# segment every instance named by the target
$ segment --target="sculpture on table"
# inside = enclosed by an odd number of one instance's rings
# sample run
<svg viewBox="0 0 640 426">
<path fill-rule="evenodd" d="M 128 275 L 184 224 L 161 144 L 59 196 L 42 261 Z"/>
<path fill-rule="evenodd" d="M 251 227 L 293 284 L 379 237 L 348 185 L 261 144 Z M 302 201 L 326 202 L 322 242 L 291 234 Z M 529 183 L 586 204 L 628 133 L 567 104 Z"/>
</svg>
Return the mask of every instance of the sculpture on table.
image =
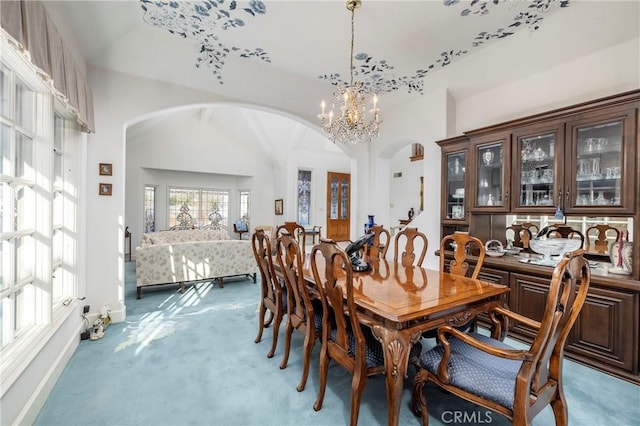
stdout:
<svg viewBox="0 0 640 426">
<path fill-rule="evenodd" d="M 413 218 L 415 213 L 413 207 L 411 207 L 408 212 L 408 219 L 411 221 Z"/>
</svg>

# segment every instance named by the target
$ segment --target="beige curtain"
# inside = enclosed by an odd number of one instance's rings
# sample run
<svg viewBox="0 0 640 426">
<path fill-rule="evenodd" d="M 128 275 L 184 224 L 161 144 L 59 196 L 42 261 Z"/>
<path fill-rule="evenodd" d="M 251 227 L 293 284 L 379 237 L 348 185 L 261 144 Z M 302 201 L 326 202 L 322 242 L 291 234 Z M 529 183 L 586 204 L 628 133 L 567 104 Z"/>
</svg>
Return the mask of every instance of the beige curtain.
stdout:
<svg viewBox="0 0 640 426">
<path fill-rule="evenodd" d="M 80 71 L 69 50 L 65 45 L 57 29 L 40 1 L 25 1 L 3 0 L 0 3 L 0 24 L 4 33 L 12 39 L 13 43 L 23 54 L 27 54 L 30 61 L 36 68 L 41 78 L 50 85 L 55 96 L 61 100 L 75 117 L 85 132 L 94 132 L 93 100 L 91 90 L 85 77 Z"/>
</svg>

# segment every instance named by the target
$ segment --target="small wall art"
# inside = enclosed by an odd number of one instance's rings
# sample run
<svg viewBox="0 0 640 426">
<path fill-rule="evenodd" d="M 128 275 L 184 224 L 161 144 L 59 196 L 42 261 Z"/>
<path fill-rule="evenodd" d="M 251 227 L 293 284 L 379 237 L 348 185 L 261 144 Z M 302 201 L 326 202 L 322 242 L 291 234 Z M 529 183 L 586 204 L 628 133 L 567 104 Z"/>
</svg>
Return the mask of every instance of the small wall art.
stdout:
<svg viewBox="0 0 640 426">
<path fill-rule="evenodd" d="M 278 215 L 283 215 L 283 199 L 276 199 L 275 202 L 275 214 Z"/>
<path fill-rule="evenodd" d="M 112 184 L 110 183 L 100 183 L 99 186 L 99 195 L 107 196 L 111 196 L 112 194 Z"/>
<path fill-rule="evenodd" d="M 110 163 L 99 163 L 99 175 L 110 176 L 112 175 L 112 164 Z"/>
</svg>

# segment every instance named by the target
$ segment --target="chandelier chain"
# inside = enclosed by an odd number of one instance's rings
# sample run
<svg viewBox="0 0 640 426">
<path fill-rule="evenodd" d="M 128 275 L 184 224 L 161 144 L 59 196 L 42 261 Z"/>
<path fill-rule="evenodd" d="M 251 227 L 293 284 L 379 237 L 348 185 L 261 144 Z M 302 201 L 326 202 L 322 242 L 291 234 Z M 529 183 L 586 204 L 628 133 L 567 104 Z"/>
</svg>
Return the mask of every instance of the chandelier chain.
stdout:
<svg viewBox="0 0 640 426">
<path fill-rule="evenodd" d="M 355 29 L 355 9 L 361 6 L 361 0 L 346 0 L 346 7 L 351 13 L 350 68 L 349 67 L 350 84 L 338 84 L 333 94 L 333 102 L 328 112 L 325 111 L 326 104 L 323 99 L 321 103 L 321 112 L 318 116 L 322 123 L 322 128 L 326 131 L 333 142 L 352 143 L 372 142 L 378 136 L 379 126 L 379 109 L 377 105 L 377 95 L 367 88 L 360 82 L 354 82 L 354 51 Z M 372 109 L 366 106 L 371 103 Z M 333 112 L 337 106 L 337 114 Z"/>
</svg>

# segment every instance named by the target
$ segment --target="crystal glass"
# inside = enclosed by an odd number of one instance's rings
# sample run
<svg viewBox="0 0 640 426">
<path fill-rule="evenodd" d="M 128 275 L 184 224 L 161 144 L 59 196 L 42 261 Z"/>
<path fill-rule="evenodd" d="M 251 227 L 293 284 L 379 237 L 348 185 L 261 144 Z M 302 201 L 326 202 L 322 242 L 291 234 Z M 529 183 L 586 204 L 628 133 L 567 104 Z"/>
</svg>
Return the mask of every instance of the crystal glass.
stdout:
<svg viewBox="0 0 640 426">
<path fill-rule="evenodd" d="M 547 238 L 545 239 L 532 239 L 529 243 L 532 250 L 537 253 L 541 254 L 545 257 L 538 263 L 543 265 L 554 266 L 559 262 L 556 260 L 552 259 L 552 256 L 557 256 L 579 249 L 582 243 L 581 239 L 555 238 Z"/>
</svg>

